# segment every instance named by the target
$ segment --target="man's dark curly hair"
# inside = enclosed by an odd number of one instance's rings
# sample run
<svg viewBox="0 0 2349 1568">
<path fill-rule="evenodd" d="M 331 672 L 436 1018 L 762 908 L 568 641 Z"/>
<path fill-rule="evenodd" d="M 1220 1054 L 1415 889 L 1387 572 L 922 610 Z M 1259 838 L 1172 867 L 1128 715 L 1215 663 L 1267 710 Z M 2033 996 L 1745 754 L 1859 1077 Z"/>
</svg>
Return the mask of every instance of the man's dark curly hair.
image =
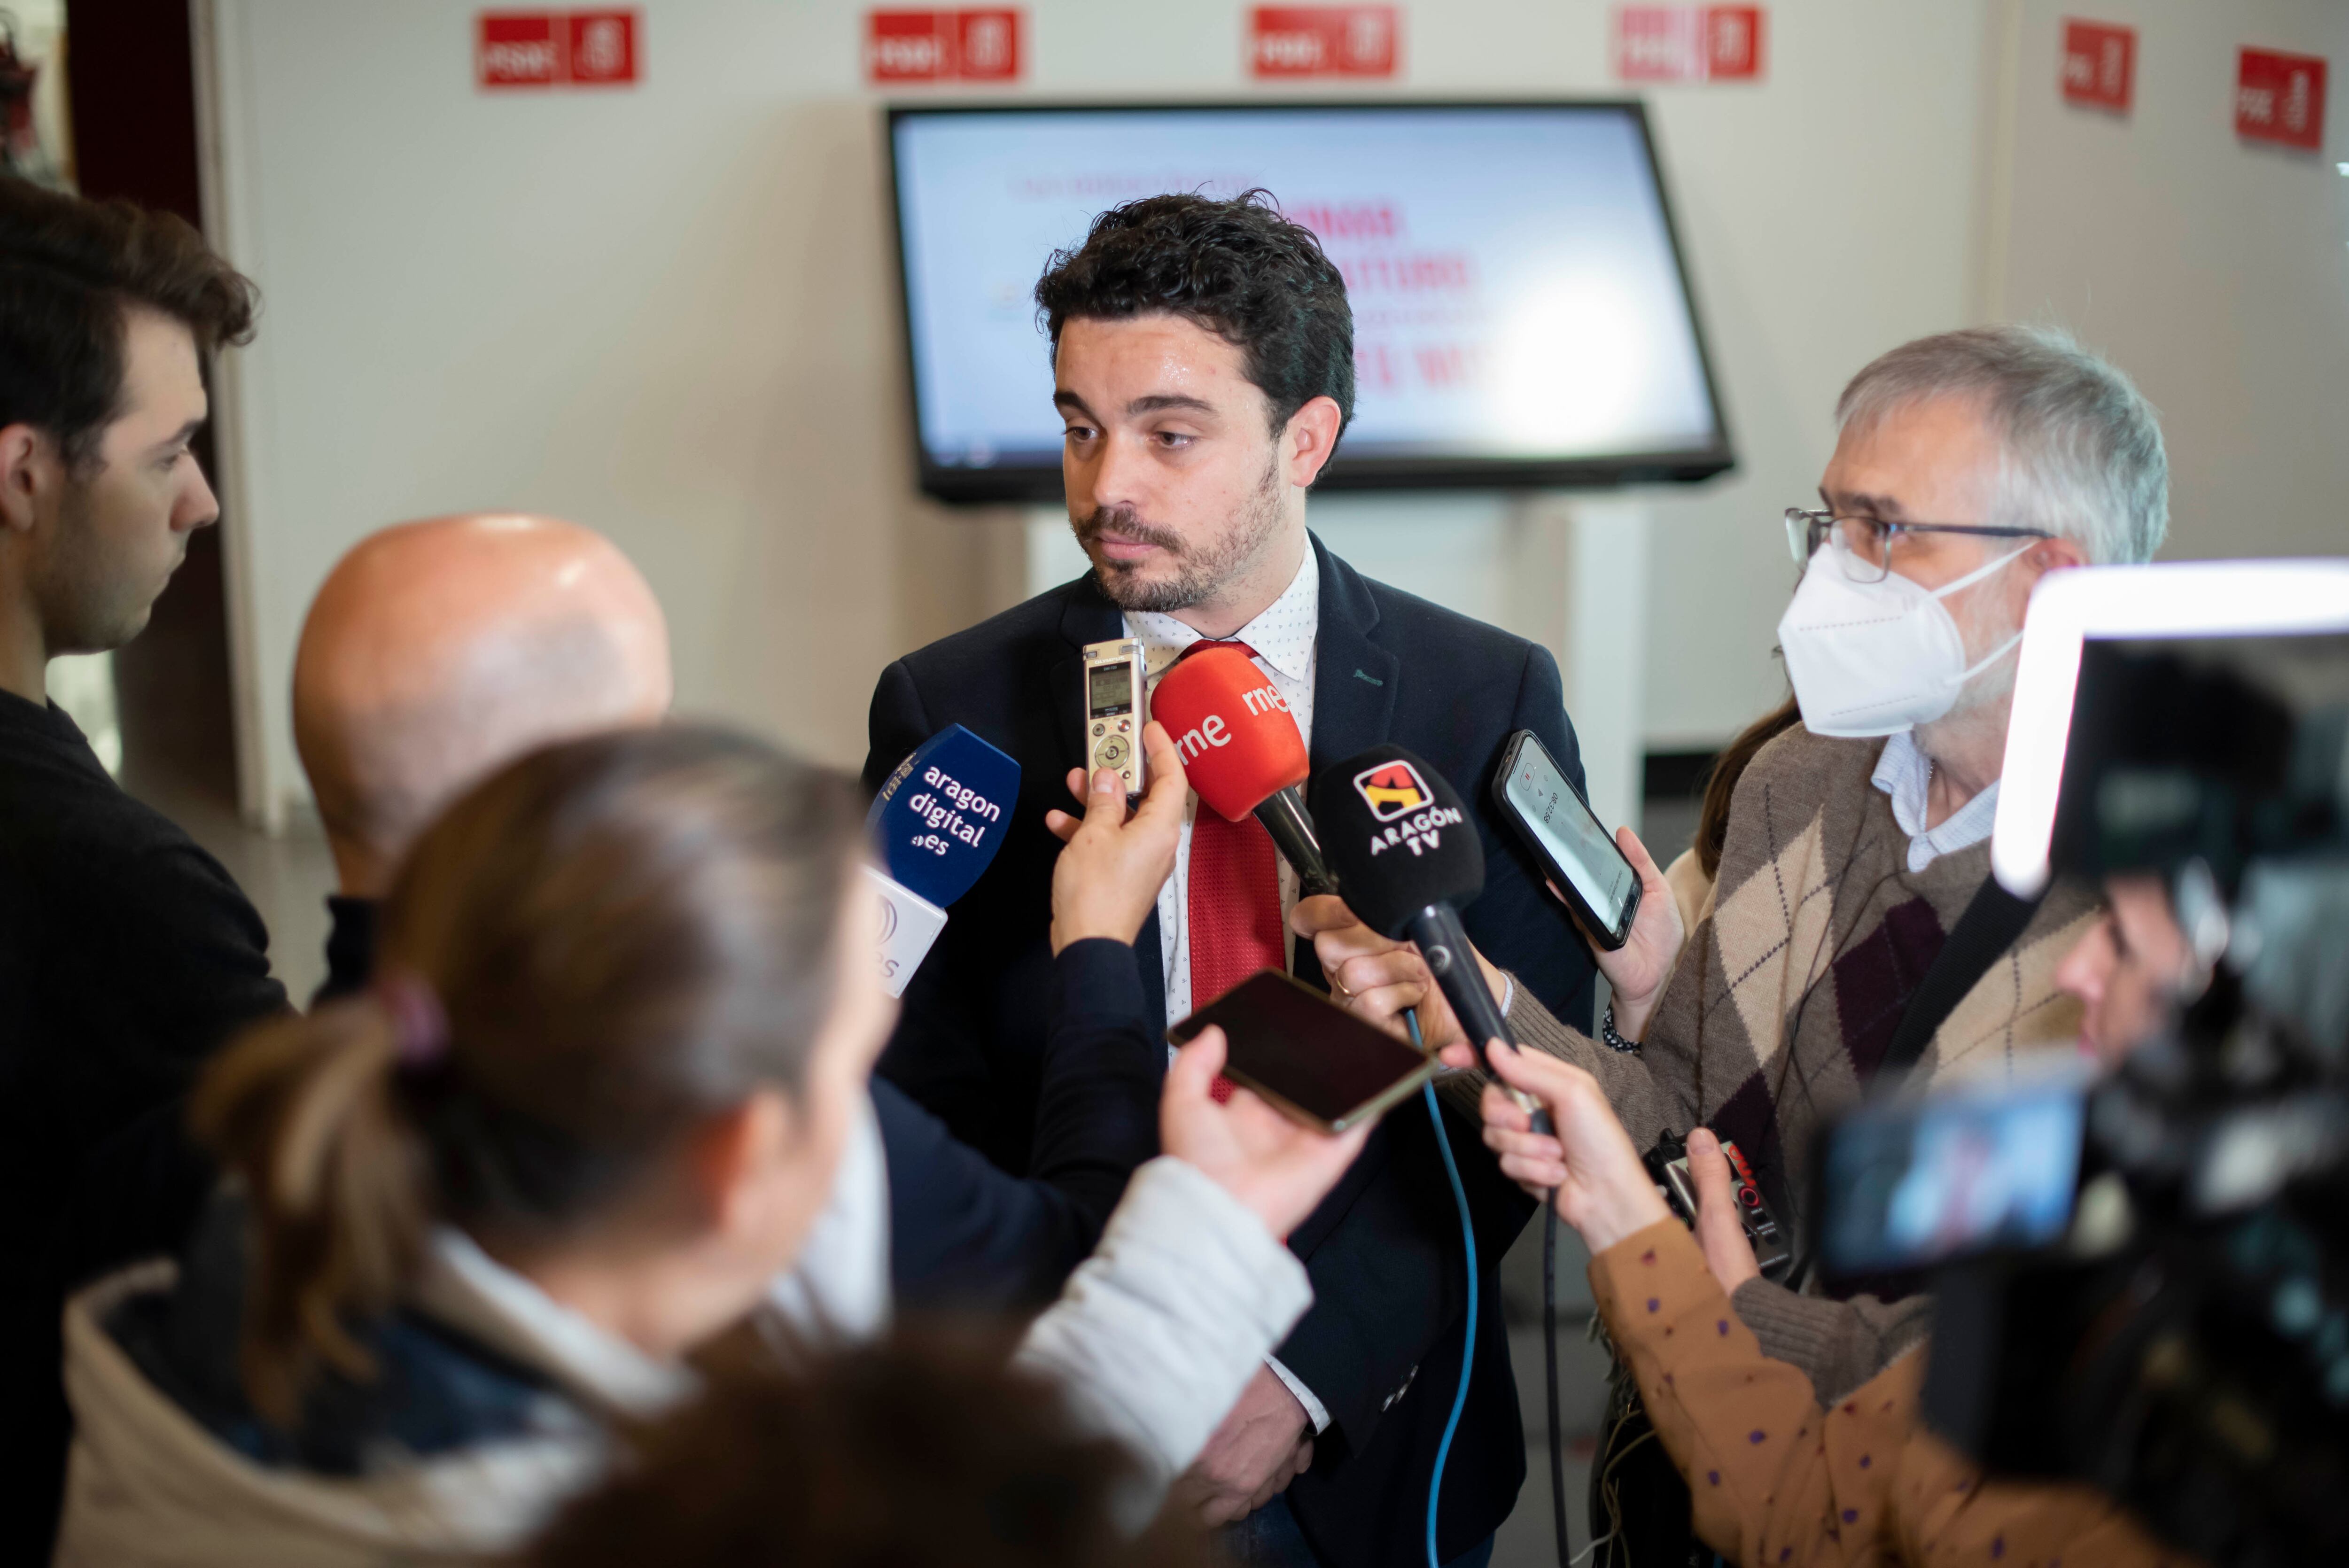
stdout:
<svg viewBox="0 0 2349 1568">
<path fill-rule="evenodd" d="M 1146 197 L 1101 213 L 1078 249 L 1055 252 L 1034 292 L 1040 316 L 1055 347 L 1069 319 L 1118 319 L 1153 312 L 1171 312 L 1213 332 L 1245 352 L 1247 378 L 1267 395 L 1276 433 L 1308 400 L 1326 395 L 1337 402 L 1343 429 L 1353 413 L 1355 388 L 1352 320 L 1342 277 L 1309 230 L 1283 217 L 1271 193 L 1258 189 L 1225 201 L 1194 193 Z"/>
<path fill-rule="evenodd" d="M 119 415 L 126 361 L 126 309 L 131 305 L 157 311 L 187 325 L 202 352 L 250 339 L 259 296 L 254 285 L 211 249 L 195 229 L 171 213 L 147 210 L 125 201 L 93 202 L 0 176 L 0 427 L 26 422 L 48 435 L 72 469 L 88 470 L 105 429 Z"/>
</svg>

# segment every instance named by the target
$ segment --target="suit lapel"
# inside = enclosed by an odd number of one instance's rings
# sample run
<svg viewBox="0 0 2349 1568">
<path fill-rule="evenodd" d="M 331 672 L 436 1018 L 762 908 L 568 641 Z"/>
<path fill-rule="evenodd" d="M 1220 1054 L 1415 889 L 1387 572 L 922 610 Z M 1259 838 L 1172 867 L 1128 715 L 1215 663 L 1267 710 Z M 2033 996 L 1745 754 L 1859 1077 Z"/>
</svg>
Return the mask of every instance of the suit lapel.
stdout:
<svg viewBox="0 0 2349 1568">
<path fill-rule="evenodd" d="M 1380 614 L 1363 579 L 1315 539 L 1313 543 L 1319 563 L 1319 612 L 1317 636 L 1315 690 L 1310 758 L 1314 769 L 1389 739 L 1396 698 L 1400 660 L 1371 639 Z"/>
<path fill-rule="evenodd" d="M 1316 643 L 1314 710 L 1309 754 L 1314 771 L 1389 738 L 1398 686 L 1399 659 L 1370 639 L 1380 615 L 1363 578 L 1314 539 L 1319 575 L 1319 607 Z M 1306 983 L 1326 990 L 1326 982 L 1311 944 L 1299 940 L 1292 944 L 1291 973 Z"/>
</svg>

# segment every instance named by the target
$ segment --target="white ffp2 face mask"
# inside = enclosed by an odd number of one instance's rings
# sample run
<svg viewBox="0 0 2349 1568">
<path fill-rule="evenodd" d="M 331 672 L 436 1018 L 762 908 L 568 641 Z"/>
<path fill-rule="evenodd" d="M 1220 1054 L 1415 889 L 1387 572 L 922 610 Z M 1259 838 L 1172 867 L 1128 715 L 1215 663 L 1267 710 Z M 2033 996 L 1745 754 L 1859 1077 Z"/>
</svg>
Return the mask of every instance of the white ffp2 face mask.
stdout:
<svg viewBox="0 0 2349 1568">
<path fill-rule="evenodd" d="M 2021 640 L 2020 631 L 1971 667 L 1967 665 L 1961 633 L 1942 600 L 2001 569 L 2024 552 L 2015 551 L 1932 591 L 1894 573 L 1874 583 L 1855 583 L 1846 575 L 1830 544 L 1816 552 L 1776 630 L 1806 728 L 1817 735 L 1850 738 L 1888 736 L 1932 721 L 1949 712 L 1967 681 L 1996 662 Z"/>
</svg>

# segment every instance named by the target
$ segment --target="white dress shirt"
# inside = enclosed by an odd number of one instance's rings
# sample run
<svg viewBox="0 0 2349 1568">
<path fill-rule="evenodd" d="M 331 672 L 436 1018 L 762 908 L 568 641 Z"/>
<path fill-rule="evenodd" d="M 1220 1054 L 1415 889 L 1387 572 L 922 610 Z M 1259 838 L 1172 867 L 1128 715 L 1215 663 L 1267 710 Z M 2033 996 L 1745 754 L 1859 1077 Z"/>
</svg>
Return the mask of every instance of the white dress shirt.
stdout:
<svg viewBox="0 0 2349 1568">
<path fill-rule="evenodd" d="M 1269 677 L 1288 708 L 1309 749 L 1311 745 L 1319 610 L 1319 573 L 1316 554 L 1309 544 L 1299 570 L 1287 588 L 1267 609 L 1227 639 L 1247 643 L 1256 653 L 1255 664 Z M 1187 922 L 1188 862 L 1193 820 L 1200 803 L 1195 793 L 1186 801 L 1174 871 L 1159 895 L 1160 939 L 1167 1019 L 1179 1020 L 1193 1011 Z M 1204 637 L 1198 631 L 1166 614 L 1133 611 L 1123 617 L 1127 635 L 1143 643 L 1151 688 L 1184 652 Z M 1298 880 L 1285 861 L 1278 860 L 1284 932 L 1298 897 Z"/>
<path fill-rule="evenodd" d="M 1243 641 L 1254 650 L 1256 665 L 1270 678 L 1290 712 L 1309 749 L 1311 745 L 1319 616 L 1319 573 L 1317 554 L 1309 542 L 1292 582 L 1268 608 L 1226 640 Z M 1166 1014 L 1171 1023 L 1193 1011 L 1187 917 L 1188 864 L 1194 817 L 1201 803 L 1195 792 L 1186 799 L 1174 870 L 1159 894 L 1158 912 Z M 1168 614 L 1130 611 L 1123 617 L 1126 634 L 1143 643 L 1151 687 L 1203 634 Z M 1323 1403 L 1279 1361 L 1268 1356 L 1265 1361 L 1306 1410 L 1317 1433 L 1326 1429 L 1331 1418 Z M 1285 944 L 1292 954 L 1295 939 L 1287 923 L 1298 899 L 1298 879 L 1285 860 L 1277 857 Z"/>
<path fill-rule="evenodd" d="M 1897 825 L 1910 837 L 1906 867 L 1912 873 L 1922 872 L 1936 860 L 1989 840 L 1994 827 L 1999 784 L 1995 779 L 1936 827 L 1927 828 L 1932 762 L 1915 744 L 1910 732 L 1902 731 L 1889 738 L 1871 778 L 1872 785 L 1889 796 Z"/>
</svg>

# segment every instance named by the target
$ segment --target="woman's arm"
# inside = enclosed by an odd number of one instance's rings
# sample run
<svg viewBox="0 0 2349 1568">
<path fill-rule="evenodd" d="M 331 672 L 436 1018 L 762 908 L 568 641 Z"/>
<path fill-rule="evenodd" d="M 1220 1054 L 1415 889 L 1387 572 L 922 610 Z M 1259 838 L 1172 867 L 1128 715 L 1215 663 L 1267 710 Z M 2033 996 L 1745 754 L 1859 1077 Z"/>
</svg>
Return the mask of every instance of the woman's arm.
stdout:
<svg viewBox="0 0 2349 1568">
<path fill-rule="evenodd" d="M 1533 1133 L 1527 1116 L 1495 1087 L 1485 1095 L 1486 1137 L 1508 1175 L 1533 1189 L 1555 1191 L 1559 1212 L 1590 1243 L 1593 1295 L 1617 1349 L 1632 1370 L 1655 1432 L 1689 1483 L 1696 1534 L 1733 1561 L 1757 1568 L 1889 1561 L 1911 1563 L 2029 1562 L 2174 1563 L 2106 1499 L 2083 1487 L 1986 1483 L 1973 1466 L 1923 1430 L 1917 1415 L 1924 1357 L 1909 1354 L 1825 1410 L 1800 1368 L 1769 1358 L 1730 1306 L 1728 1289 L 1753 1273 L 1719 1149 L 1707 1136 L 1692 1138 L 1691 1161 L 1701 1196 L 1696 1234 L 1671 1217 L 1589 1075 L 1530 1053 L 1495 1053 L 1499 1076 L 1547 1104 L 1557 1136 Z"/>
<path fill-rule="evenodd" d="M 1839 1563 L 1865 1557 L 1882 1523 L 1906 1434 L 1914 1425 L 1917 1358 L 1908 1358 L 1845 1406 L 1823 1412 L 1800 1369 L 1767 1358 L 1737 1317 L 1694 1234 L 1671 1215 L 1634 1148 L 1590 1075 L 1531 1052 L 1498 1052 L 1495 1063 L 1503 1079 L 1535 1095 L 1549 1109 L 1556 1136 L 1533 1132 L 1529 1117 L 1495 1087 L 1485 1097 L 1486 1143 L 1499 1154 L 1504 1171 L 1530 1188 L 1553 1191 L 1560 1217 L 1577 1227 L 1591 1249 L 1593 1295 L 1619 1352 L 1632 1370 L 1657 1435 L 1689 1482 L 1697 1534 L 1733 1560 L 1754 1563 Z M 1708 1199 L 1725 1197 L 1726 1169 L 1709 1140 L 1700 1140 L 1692 1160 Z M 1701 1221 L 1727 1264 L 1738 1257 L 1726 1244 L 1736 1217 L 1716 1202 L 1707 1203 Z"/>
</svg>

